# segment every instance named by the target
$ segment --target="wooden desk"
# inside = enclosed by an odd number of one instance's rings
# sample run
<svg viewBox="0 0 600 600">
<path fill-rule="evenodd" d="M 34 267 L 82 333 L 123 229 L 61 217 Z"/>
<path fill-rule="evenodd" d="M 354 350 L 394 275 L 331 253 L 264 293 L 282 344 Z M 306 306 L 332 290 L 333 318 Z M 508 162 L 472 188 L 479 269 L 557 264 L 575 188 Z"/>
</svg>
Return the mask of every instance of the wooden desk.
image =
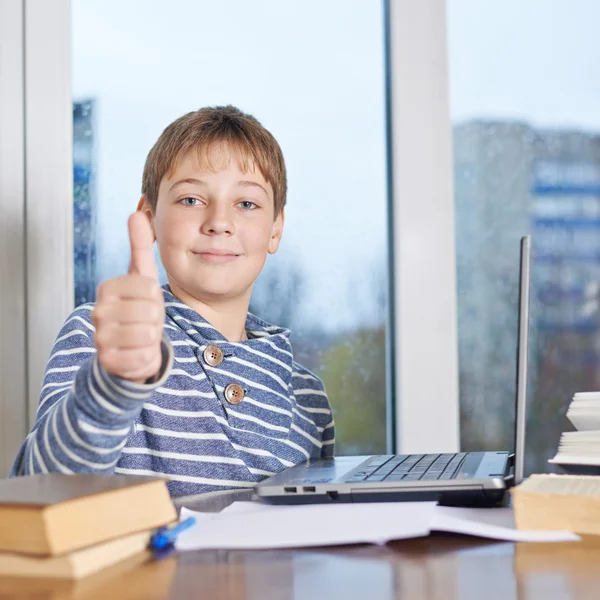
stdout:
<svg viewBox="0 0 600 600">
<path fill-rule="evenodd" d="M 560 600 L 600 598 L 600 538 L 590 538 L 581 543 L 547 544 L 525 544 L 497 543 L 449 535 L 434 535 L 428 538 L 395 542 L 386 547 L 363 546 L 341 547 L 325 550 L 235 552 L 219 551 L 190 552 L 161 561 L 146 562 L 140 566 L 123 565 L 74 584 L 0 579 L 0 598 L 120 600 L 206 599 L 213 600 L 317 600 L 322 599 L 415 600 Z"/>
</svg>

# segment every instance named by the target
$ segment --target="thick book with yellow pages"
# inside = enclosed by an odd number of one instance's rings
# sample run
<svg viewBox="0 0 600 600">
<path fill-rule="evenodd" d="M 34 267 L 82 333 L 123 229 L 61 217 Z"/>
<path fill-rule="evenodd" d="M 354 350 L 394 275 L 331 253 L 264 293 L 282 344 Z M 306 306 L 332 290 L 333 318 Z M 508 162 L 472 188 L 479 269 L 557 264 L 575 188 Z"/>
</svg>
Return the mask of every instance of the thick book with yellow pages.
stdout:
<svg viewBox="0 0 600 600">
<path fill-rule="evenodd" d="M 532 475 L 511 491 L 515 522 L 517 529 L 536 530 L 553 530 L 568 531 L 580 534 L 600 534 L 600 477 L 584 475 L 551 475 Z"/>
<path fill-rule="evenodd" d="M 43 474 L 4 480 L 0 480 L 0 551 L 47 556 L 55 556 L 132 533 L 150 530 L 177 521 L 177 513 L 169 495 L 165 479 L 119 475 L 87 475 Z"/>
<path fill-rule="evenodd" d="M 0 553 L 0 576 L 36 577 L 66 579 L 77 579 L 85 577 L 139 553 L 146 553 L 149 558 L 148 547 L 152 531 L 135 533 L 58 556 L 41 557 L 14 553 Z"/>
</svg>

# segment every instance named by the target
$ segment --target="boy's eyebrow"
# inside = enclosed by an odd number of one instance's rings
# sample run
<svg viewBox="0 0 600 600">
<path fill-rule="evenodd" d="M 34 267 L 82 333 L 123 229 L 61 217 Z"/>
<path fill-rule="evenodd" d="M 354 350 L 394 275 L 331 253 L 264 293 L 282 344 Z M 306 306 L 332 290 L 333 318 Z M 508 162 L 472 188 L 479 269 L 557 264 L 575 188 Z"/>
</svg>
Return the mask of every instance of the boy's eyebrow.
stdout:
<svg viewBox="0 0 600 600">
<path fill-rule="evenodd" d="M 170 192 L 175 188 L 179 186 L 187 183 L 192 184 L 197 184 L 205 186 L 207 185 L 206 182 L 195 178 L 185 178 L 175 182 L 169 189 Z M 243 187 L 254 187 L 258 188 L 264 192 L 268 196 L 267 190 L 261 185 L 259 183 L 247 180 L 242 180 L 237 182 L 237 185 Z"/>
<path fill-rule="evenodd" d="M 263 186 L 256 182 L 247 180 L 242 180 L 238 182 L 238 185 L 242 187 L 256 187 L 263 191 L 268 197 L 268 193 L 267 191 Z"/>
<path fill-rule="evenodd" d="M 206 182 L 203 181 L 195 178 L 187 178 L 176 181 L 169 189 L 169 191 L 171 191 L 175 188 L 183 184 L 188 183 L 195 184 L 206 185 Z"/>
</svg>

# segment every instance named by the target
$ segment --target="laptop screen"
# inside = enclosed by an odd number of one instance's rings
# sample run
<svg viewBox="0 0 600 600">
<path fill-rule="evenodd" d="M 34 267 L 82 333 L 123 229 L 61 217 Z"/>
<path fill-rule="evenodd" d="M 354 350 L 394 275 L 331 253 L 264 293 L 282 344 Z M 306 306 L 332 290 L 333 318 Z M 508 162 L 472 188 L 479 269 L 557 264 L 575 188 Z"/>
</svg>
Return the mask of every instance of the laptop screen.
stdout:
<svg viewBox="0 0 600 600">
<path fill-rule="evenodd" d="M 524 472 L 526 412 L 527 378 L 529 330 L 531 244 L 530 236 L 521 237 L 520 254 L 518 327 L 516 379 L 515 424 L 515 442 L 514 485 L 518 485 L 523 480 Z"/>
</svg>

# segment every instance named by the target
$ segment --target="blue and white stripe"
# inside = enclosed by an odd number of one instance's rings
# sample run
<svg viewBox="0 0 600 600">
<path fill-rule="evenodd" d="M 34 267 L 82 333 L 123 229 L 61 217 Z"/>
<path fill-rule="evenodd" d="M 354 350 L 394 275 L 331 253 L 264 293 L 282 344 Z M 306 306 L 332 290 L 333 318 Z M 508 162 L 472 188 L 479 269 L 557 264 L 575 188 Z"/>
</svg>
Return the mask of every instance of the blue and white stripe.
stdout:
<svg viewBox="0 0 600 600">
<path fill-rule="evenodd" d="M 167 476 L 171 494 L 177 496 L 230 488 L 250 487 L 265 477 L 310 458 L 333 456 L 335 430 L 330 406 L 321 381 L 294 361 L 288 330 L 269 325 L 249 313 L 246 326 L 250 340 L 231 343 L 197 313 L 174 297 L 166 285 L 163 289 L 166 308 L 163 351 L 164 372 L 159 381 L 146 385 L 134 384 L 108 374 L 98 363 L 93 339 L 95 330 L 90 318 L 91 304 L 79 306 L 66 321 L 52 350 L 41 392 L 36 422 L 21 448 L 12 470 L 12 476 L 46 472 L 81 473 L 114 473 Z M 206 363 L 202 354 L 208 345 L 218 345 L 226 356 L 220 365 L 213 367 Z M 239 405 L 229 405 L 223 391 L 232 382 L 244 387 L 245 397 Z"/>
</svg>

